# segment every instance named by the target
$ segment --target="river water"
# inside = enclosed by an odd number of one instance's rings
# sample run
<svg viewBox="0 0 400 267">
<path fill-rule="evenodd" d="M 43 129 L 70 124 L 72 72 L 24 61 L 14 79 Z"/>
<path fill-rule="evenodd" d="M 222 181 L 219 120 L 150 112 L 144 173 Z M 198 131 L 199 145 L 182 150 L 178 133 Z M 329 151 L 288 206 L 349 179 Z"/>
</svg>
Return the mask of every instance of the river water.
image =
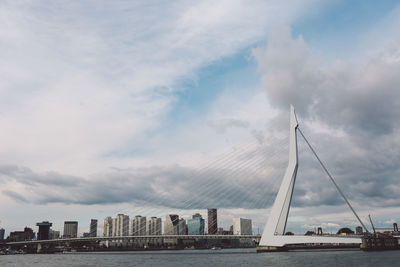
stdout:
<svg viewBox="0 0 400 267">
<path fill-rule="evenodd" d="M 320 266 L 400 266 L 400 251 L 364 252 L 358 250 L 336 251 L 315 251 L 311 250 L 305 251 L 266 253 L 261 253 L 257 254 L 254 249 L 224 249 L 222 250 L 189 250 L 169 251 L 135 252 L 112 252 L 90 253 L 50 254 L 3 255 L 0 255 L 0 266 L 55 266 L 59 267 L 66 266 L 154 266 L 160 267 L 163 266 Z"/>
</svg>

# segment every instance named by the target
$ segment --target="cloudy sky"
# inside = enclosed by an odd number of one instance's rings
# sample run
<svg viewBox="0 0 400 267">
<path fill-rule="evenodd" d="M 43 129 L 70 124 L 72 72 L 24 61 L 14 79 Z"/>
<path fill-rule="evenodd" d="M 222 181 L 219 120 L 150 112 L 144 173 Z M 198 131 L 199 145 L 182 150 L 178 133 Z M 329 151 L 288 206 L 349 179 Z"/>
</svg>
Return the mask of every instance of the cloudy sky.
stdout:
<svg viewBox="0 0 400 267">
<path fill-rule="evenodd" d="M 400 4 L 396 1 L 295 0 L 291 1 L 35 1 L 0 1 L 0 201 L 1 205 L 0 226 L 10 232 L 46 219 L 52 221 L 56 230 L 61 229 L 64 220 L 79 220 L 80 232 L 87 231 L 91 218 L 97 218 L 101 229 L 103 217 L 124 213 L 130 215 L 163 216 L 170 211 L 187 217 L 196 211 L 204 214 L 207 207 L 219 207 L 219 223 L 227 228 L 236 216 L 252 218 L 255 231 L 262 230 L 287 164 L 289 105 L 293 104 L 297 111 L 300 126 L 362 218 L 371 213 L 377 225 L 387 226 L 394 221 L 400 221 L 400 126 Z M 340 227 L 358 225 L 303 141 L 299 137 L 300 165 L 288 228 L 301 233 L 320 225 L 331 232 Z"/>
</svg>

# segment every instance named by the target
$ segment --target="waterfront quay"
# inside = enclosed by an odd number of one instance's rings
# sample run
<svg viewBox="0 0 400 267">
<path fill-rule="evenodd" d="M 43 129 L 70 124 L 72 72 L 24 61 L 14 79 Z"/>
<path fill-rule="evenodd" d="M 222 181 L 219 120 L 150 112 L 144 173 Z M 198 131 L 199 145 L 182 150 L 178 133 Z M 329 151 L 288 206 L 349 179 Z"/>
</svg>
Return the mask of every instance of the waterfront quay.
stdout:
<svg viewBox="0 0 400 267">
<path fill-rule="evenodd" d="M 44 240 L 35 240 L 15 242 L 4 242 L 0 244 L 0 250 L 4 253 L 33 253 L 49 253 L 75 251 L 114 251 L 119 250 L 123 251 L 136 250 L 189 249 L 203 249 L 212 248 L 216 249 L 225 248 L 254 248 L 260 239 L 261 235 L 243 235 L 239 236 L 235 235 L 162 235 L 154 236 L 130 236 L 108 237 L 97 237 L 75 238 Z"/>
</svg>

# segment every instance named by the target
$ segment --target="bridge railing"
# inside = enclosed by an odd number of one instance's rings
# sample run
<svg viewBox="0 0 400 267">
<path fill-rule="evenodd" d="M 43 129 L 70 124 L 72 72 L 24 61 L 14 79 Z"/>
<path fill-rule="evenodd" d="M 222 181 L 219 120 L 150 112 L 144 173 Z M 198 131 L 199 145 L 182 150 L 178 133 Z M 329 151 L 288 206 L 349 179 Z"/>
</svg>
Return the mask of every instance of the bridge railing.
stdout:
<svg viewBox="0 0 400 267">
<path fill-rule="evenodd" d="M 43 243 L 52 243 L 75 242 L 79 242 L 100 241 L 123 240 L 146 239 L 206 239 L 259 239 L 262 237 L 259 235 L 147 235 L 145 236 L 124 236 L 102 237 L 86 237 L 72 238 L 45 240 L 31 240 L 15 242 L 8 242 L 4 244 L 9 245 L 28 244 Z"/>
</svg>

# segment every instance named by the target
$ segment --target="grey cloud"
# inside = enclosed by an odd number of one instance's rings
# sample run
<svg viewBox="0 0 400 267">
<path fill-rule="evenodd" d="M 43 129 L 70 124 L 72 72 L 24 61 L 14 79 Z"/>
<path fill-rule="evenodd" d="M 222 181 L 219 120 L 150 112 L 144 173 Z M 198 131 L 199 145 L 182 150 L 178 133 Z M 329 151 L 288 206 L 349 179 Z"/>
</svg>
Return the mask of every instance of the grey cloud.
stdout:
<svg viewBox="0 0 400 267">
<path fill-rule="evenodd" d="M 29 201 L 24 197 L 16 192 L 9 190 L 4 190 L 1 192 L 5 195 L 6 195 L 11 198 L 19 202 L 26 203 Z"/>
<path fill-rule="evenodd" d="M 282 28 L 270 35 L 267 46 L 254 49 L 253 54 L 259 66 L 264 87 L 272 106 L 279 108 L 282 112 L 273 123 L 273 128 L 286 130 L 282 122 L 287 122 L 289 104 L 294 104 L 298 114 L 300 126 L 349 198 L 356 203 L 366 203 L 370 206 L 380 207 L 387 206 L 395 206 L 400 204 L 400 195 L 397 185 L 400 172 L 400 128 L 397 121 L 400 116 L 400 100 L 399 96 L 400 80 L 400 61 L 386 61 L 378 57 L 371 59 L 365 63 L 351 64 L 339 61 L 330 65 L 323 66 L 307 47 L 301 36 L 292 40 L 290 29 Z M 300 162 L 299 173 L 294 195 L 293 206 L 339 205 L 342 201 L 303 142 L 299 154 Z M 304 122 L 316 122 L 344 133 L 339 135 L 327 132 L 321 133 L 316 131 Z M 299 144 L 303 141 L 299 137 Z"/>
<path fill-rule="evenodd" d="M 40 174 L 34 172 L 30 169 L 26 167 L 11 165 L 0 166 L 0 177 L 4 180 L 7 178 L 11 178 L 21 183 L 33 186 L 39 184 L 45 184 L 64 187 L 76 186 L 81 181 L 78 177 L 63 175 L 56 172 L 48 172 Z"/>
<path fill-rule="evenodd" d="M 27 190 L 24 194 L 26 201 L 42 204 L 53 203 L 78 204 L 87 205 L 98 204 L 133 203 L 137 206 L 160 206 L 184 209 L 203 208 L 214 206 L 222 208 L 264 208 L 271 204 L 271 195 L 275 194 L 276 189 L 273 185 L 280 181 L 286 162 L 276 155 L 282 154 L 276 151 L 283 148 L 265 145 L 252 148 L 238 148 L 234 155 L 225 156 L 201 169 L 194 169 L 177 165 L 165 166 L 157 166 L 129 170 L 113 169 L 107 173 L 87 178 L 72 177 L 56 173 L 48 173 L 44 175 L 32 171 L 18 172 L 19 169 L 28 170 L 28 169 L 15 166 L 0 166 L 0 173 L 7 173 L 7 179 L 15 181 L 23 186 Z M 4 194 L 17 200 L 19 196 L 14 192 L 3 190 Z M 67 183 L 68 178 L 72 179 L 72 183 Z M 56 184 L 59 178 L 60 183 Z"/>
<path fill-rule="evenodd" d="M 292 39 L 289 28 L 283 28 L 271 35 L 267 46 L 254 49 L 253 54 L 258 63 L 262 77 L 263 85 L 273 106 L 278 107 L 286 111 L 290 104 L 294 104 L 299 114 L 304 118 L 316 119 L 327 122 L 334 127 L 343 128 L 354 134 L 366 133 L 372 136 L 391 133 L 394 129 L 398 129 L 396 121 L 400 114 L 400 101 L 398 95 L 400 80 L 400 62 L 386 62 L 378 58 L 374 59 L 363 65 L 353 65 L 339 62 L 327 67 L 323 66 L 318 61 L 310 52 L 302 38 Z"/>
</svg>

